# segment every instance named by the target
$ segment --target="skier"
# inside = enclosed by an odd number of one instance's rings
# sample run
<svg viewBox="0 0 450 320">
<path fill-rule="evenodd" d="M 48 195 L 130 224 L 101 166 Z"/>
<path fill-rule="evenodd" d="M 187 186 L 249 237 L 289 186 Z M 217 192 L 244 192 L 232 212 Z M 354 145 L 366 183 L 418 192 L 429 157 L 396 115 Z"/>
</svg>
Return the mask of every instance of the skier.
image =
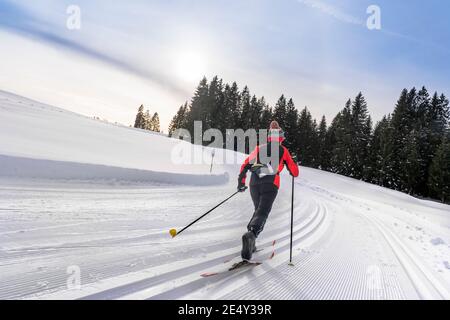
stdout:
<svg viewBox="0 0 450 320">
<path fill-rule="evenodd" d="M 247 232 L 243 235 L 242 240 L 243 245 L 241 254 L 243 261 L 249 261 L 256 250 L 255 243 L 256 239 L 263 230 L 265 223 L 272 208 L 273 203 L 277 196 L 280 185 L 280 173 L 284 168 L 285 163 L 292 177 L 298 177 L 299 173 L 299 169 L 297 164 L 292 158 L 288 150 L 282 143 L 285 139 L 284 134 L 277 121 L 272 121 L 270 125 L 268 136 L 268 143 L 263 145 L 257 146 L 253 152 L 247 157 L 241 168 L 238 180 L 238 191 L 243 192 L 246 190 L 246 179 L 247 171 L 251 171 L 250 191 L 255 210 L 253 215 L 247 227 Z"/>
</svg>

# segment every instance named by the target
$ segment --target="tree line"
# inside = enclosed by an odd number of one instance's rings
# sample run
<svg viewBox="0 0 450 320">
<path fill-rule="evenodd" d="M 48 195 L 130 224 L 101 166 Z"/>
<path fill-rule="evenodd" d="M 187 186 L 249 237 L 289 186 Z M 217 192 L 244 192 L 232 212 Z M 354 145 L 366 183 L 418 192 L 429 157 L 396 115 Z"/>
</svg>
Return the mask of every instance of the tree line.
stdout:
<svg viewBox="0 0 450 320">
<path fill-rule="evenodd" d="M 193 121 L 202 121 L 203 129 L 217 128 L 225 135 L 227 129 L 266 129 L 272 120 L 277 120 L 286 133 L 287 138 L 285 144 L 297 158 L 301 165 L 336 173 L 417 196 L 435 198 L 450 203 L 450 155 L 449 102 L 445 95 L 436 92 L 430 96 L 427 88 L 403 90 L 392 113 L 385 116 L 373 126 L 366 99 L 361 92 L 353 99 L 349 99 L 342 110 L 336 115 L 329 125 L 324 115 L 318 123 L 306 107 L 299 111 L 292 100 L 282 95 L 273 107 L 266 102 L 264 97 L 255 97 L 246 85 L 241 91 L 236 83 L 226 84 L 216 76 L 209 83 L 205 77 L 200 82 L 190 103 L 182 105 L 170 123 L 169 135 L 179 128 L 187 129 L 193 134 Z"/>
<path fill-rule="evenodd" d="M 141 105 L 138 110 L 135 121 L 134 128 L 137 128 L 156 132 L 160 132 L 160 123 L 159 116 L 157 112 L 152 115 L 154 116 L 151 115 L 149 110 L 144 111 L 144 107 L 145 106 Z"/>
</svg>

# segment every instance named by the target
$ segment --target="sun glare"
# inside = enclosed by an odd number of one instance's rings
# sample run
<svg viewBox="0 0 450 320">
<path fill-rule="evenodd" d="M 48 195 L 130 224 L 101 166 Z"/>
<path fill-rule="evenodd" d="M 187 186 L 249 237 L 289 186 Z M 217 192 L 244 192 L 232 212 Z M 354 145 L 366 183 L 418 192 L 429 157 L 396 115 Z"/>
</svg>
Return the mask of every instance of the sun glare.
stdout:
<svg viewBox="0 0 450 320">
<path fill-rule="evenodd" d="M 175 68 L 176 76 L 183 80 L 187 82 L 198 82 L 206 73 L 206 61 L 204 57 L 200 54 L 192 51 L 193 52 L 180 52 L 175 60 Z"/>
</svg>

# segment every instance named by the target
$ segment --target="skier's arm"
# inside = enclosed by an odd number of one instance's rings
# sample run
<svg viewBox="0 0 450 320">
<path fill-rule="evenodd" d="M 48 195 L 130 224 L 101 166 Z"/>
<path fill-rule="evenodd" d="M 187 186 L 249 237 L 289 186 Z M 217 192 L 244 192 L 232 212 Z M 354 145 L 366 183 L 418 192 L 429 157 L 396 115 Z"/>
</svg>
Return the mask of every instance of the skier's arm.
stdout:
<svg viewBox="0 0 450 320">
<path fill-rule="evenodd" d="M 256 147 L 252 153 L 247 157 L 241 167 L 240 172 L 238 179 L 238 182 L 239 186 L 245 186 L 246 178 L 247 171 L 251 168 L 257 158 L 258 153 L 259 151 L 259 147 Z"/>
<path fill-rule="evenodd" d="M 288 170 L 293 177 L 298 177 L 299 175 L 299 168 L 297 164 L 293 159 L 287 148 L 285 148 L 284 153 L 284 161 L 286 165 Z"/>
</svg>

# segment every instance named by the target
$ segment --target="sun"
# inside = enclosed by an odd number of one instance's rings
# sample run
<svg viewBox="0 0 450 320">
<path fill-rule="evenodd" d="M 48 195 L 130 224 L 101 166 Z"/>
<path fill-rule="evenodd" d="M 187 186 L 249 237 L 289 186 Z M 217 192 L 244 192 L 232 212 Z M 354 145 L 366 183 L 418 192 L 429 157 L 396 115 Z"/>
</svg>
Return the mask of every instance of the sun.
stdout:
<svg viewBox="0 0 450 320">
<path fill-rule="evenodd" d="M 200 81 L 202 77 L 206 75 L 207 63 L 206 58 L 198 52 L 192 51 L 185 51 L 178 54 L 175 59 L 175 72 L 177 77 L 184 81 L 191 83 Z"/>
</svg>

